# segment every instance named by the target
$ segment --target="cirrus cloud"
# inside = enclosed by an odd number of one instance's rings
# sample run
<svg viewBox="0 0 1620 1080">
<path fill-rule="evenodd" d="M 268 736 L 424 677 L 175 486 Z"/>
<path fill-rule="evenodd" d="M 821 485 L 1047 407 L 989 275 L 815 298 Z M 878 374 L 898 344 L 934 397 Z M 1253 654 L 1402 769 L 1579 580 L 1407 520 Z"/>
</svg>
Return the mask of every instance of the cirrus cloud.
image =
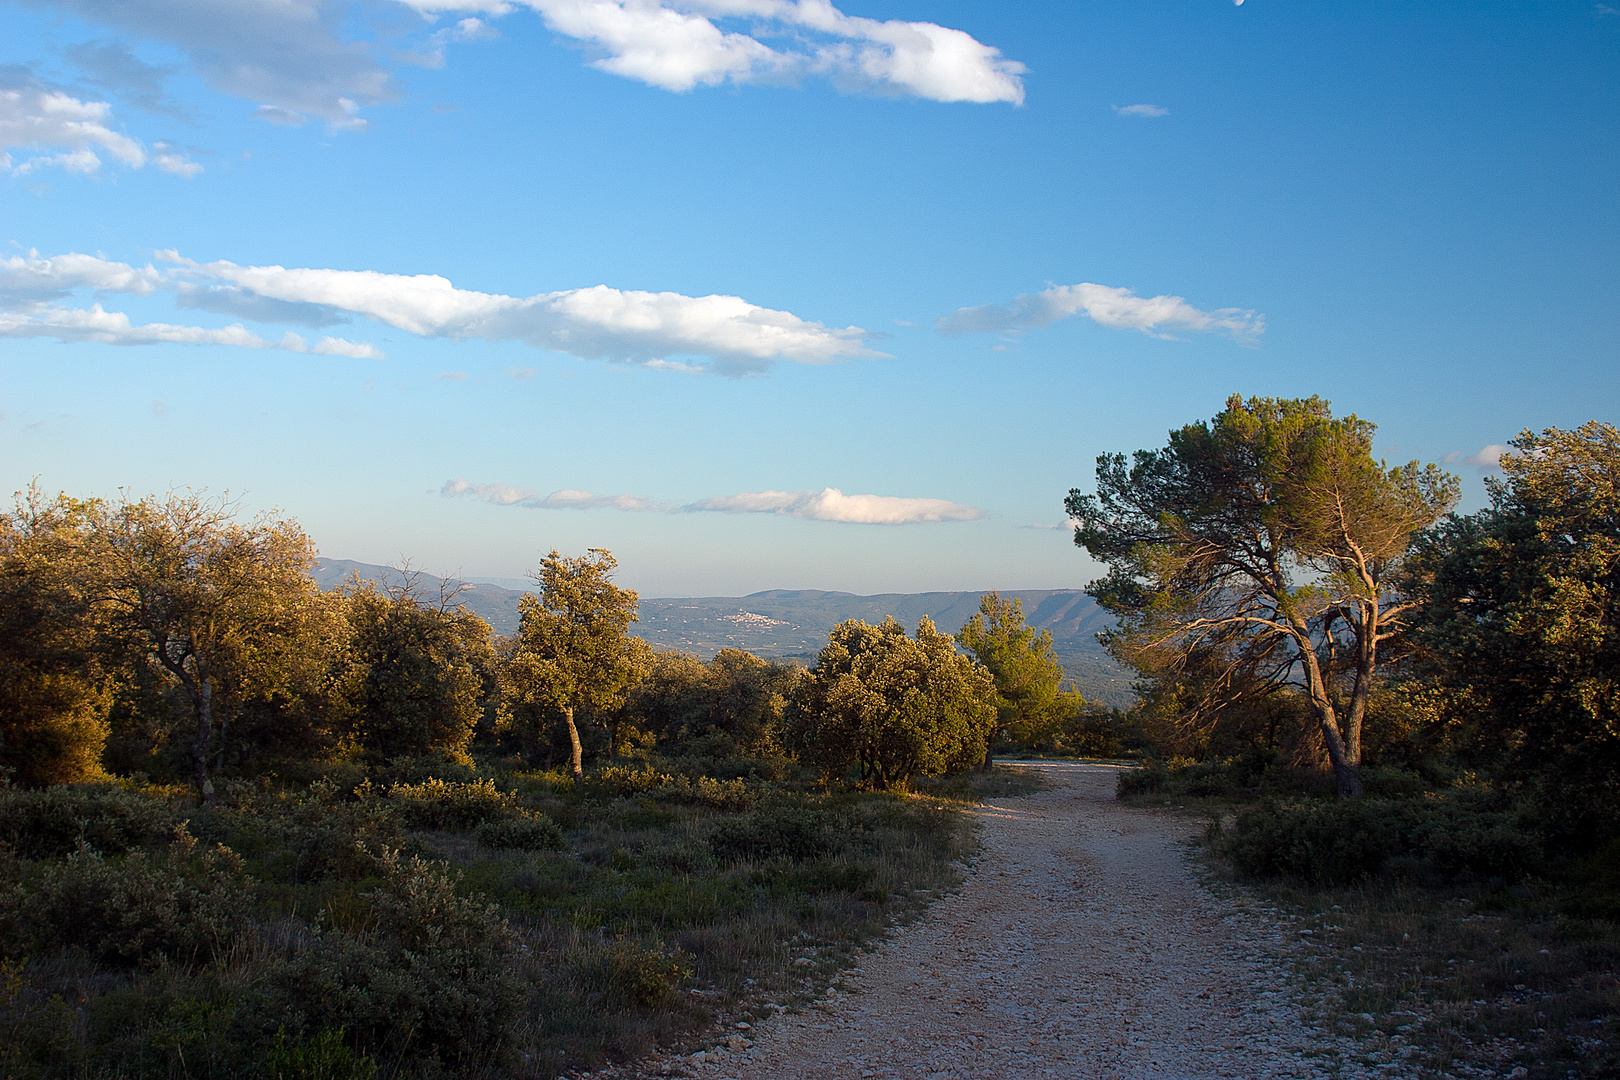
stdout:
<svg viewBox="0 0 1620 1080">
<path fill-rule="evenodd" d="M 1043 328 L 1080 313 L 1106 328 L 1135 330 L 1157 337 L 1172 337 L 1177 330 L 1220 334 L 1243 344 L 1252 344 L 1264 330 L 1264 316 L 1250 309 L 1228 308 L 1205 311 L 1191 306 L 1183 297 L 1167 295 L 1139 298 L 1131 289 L 1088 283 L 1054 286 L 1039 293 L 1020 295 L 1009 303 L 962 308 L 936 321 L 939 330 L 947 334 L 1020 332 Z"/>
</svg>

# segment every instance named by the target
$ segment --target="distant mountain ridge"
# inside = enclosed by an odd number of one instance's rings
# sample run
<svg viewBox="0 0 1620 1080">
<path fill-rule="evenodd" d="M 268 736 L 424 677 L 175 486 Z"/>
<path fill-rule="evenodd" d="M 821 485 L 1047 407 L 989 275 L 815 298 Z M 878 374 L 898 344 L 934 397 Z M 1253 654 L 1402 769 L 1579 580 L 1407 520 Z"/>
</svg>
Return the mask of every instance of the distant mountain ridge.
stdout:
<svg viewBox="0 0 1620 1080">
<path fill-rule="evenodd" d="M 868 595 L 816 590 L 769 590 L 739 597 L 643 598 L 634 632 L 658 648 L 683 650 L 707 659 L 728 646 L 766 657 L 814 659 L 835 625 L 850 618 L 876 623 L 891 615 L 911 629 L 926 616 L 942 631 L 955 634 L 978 609 L 982 591 L 903 593 Z M 1095 633 L 1112 625 L 1112 617 L 1079 590 L 1003 590 L 1003 597 L 1021 599 L 1029 625 L 1050 632 L 1068 681 L 1088 699 L 1123 706 L 1131 702 L 1130 678 L 1096 642 Z M 525 592 L 486 582 L 466 582 L 454 600 L 487 621 L 498 634 L 511 634 L 518 628 L 519 600 Z M 400 570 L 357 562 L 322 558 L 311 571 L 311 578 L 324 589 L 336 588 L 357 574 L 362 580 L 400 582 Z M 443 579 L 421 573 L 416 586 L 430 597 L 437 596 Z"/>
</svg>

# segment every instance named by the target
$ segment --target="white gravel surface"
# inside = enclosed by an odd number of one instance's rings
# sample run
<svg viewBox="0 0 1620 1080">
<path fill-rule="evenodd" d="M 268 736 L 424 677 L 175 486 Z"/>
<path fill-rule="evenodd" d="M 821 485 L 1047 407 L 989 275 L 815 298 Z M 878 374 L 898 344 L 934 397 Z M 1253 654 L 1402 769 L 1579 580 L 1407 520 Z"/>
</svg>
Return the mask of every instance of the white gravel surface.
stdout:
<svg viewBox="0 0 1620 1080">
<path fill-rule="evenodd" d="M 1359 1064 L 1353 1044 L 1305 1028 L 1287 977 L 1292 932 L 1241 896 L 1218 898 L 1193 873 L 1186 842 L 1198 827 L 1184 815 L 1126 808 L 1113 799 L 1117 768 L 1099 764 L 1041 762 L 1050 789 L 1036 795 L 998 801 L 973 810 L 982 827 L 982 850 L 960 892 L 938 901 L 918 924 L 896 931 L 810 1009 L 766 1020 L 698 1055 L 642 1062 L 638 1072 L 752 1080 L 882 1077 L 993 1080 L 1032 1077 L 1141 1078 L 1392 1076 L 1401 1073 Z"/>
</svg>

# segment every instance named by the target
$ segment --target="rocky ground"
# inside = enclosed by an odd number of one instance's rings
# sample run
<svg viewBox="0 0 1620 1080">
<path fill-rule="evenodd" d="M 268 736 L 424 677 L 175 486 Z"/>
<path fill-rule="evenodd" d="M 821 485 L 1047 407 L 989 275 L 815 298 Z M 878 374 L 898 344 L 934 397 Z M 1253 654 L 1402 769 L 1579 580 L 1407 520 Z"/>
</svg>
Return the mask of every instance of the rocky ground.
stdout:
<svg viewBox="0 0 1620 1080">
<path fill-rule="evenodd" d="M 1295 931 L 1272 910 L 1239 894 L 1218 897 L 1198 881 L 1186 842 L 1199 826 L 1186 816 L 1124 807 L 1114 800 L 1116 768 L 1096 763 L 1039 762 L 1048 790 L 979 807 L 983 847 L 960 893 L 942 899 L 920 920 L 866 955 L 809 1008 L 739 1027 L 703 1052 L 646 1060 L 620 1075 L 685 1075 L 728 1080 L 974 1078 L 1299 1078 L 1403 1075 L 1400 1054 L 1379 1053 L 1374 1065 L 1349 1040 L 1312 1031 L 1300 1012 L 1289 972 L 1300 944 Z"/>
</svg>

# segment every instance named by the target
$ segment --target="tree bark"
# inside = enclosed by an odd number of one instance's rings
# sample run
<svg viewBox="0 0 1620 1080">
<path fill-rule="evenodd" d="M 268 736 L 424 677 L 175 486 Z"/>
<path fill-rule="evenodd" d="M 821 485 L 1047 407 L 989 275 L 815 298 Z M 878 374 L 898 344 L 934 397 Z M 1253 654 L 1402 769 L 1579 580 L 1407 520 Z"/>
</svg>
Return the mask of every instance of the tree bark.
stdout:
<svg viewBox="0 0 1620 1080">
<path fill-rule="evenodd" d="M 1307 674 L 1306 689 L 1317 717 L 1335 776 L 1337 796 L 1343 800 L 1361 797 L 1359 729 L 1353 743 L 1347 744 L 1339 725 L 1337 712 L 1334 707 L 1325 675 L 1321 668 L 1307 630 L 1301 625 L 1296 625 L 1293 634 L 1298 657 Z"/>
<path fill-rule="evenodd" d="M 571 763 L 573 772 L 576 777 L 583 777 L 582 758 L 582 746 L 575 720 L 573 706 L 566 706 L 562 710 L 571 744 Z"/>
<path fill-rule="evenodd" d="M 196 729 L 192 750 L 194 781 L 205 805 L 212 805 L 215 798 L 215 791 L 208 774 L 208 751 L 213 729 L 212 710 L 212 683 L 208 678 L 199 678 L 191 689 L 191 693 L 196 721 Z"/>
</svg>

